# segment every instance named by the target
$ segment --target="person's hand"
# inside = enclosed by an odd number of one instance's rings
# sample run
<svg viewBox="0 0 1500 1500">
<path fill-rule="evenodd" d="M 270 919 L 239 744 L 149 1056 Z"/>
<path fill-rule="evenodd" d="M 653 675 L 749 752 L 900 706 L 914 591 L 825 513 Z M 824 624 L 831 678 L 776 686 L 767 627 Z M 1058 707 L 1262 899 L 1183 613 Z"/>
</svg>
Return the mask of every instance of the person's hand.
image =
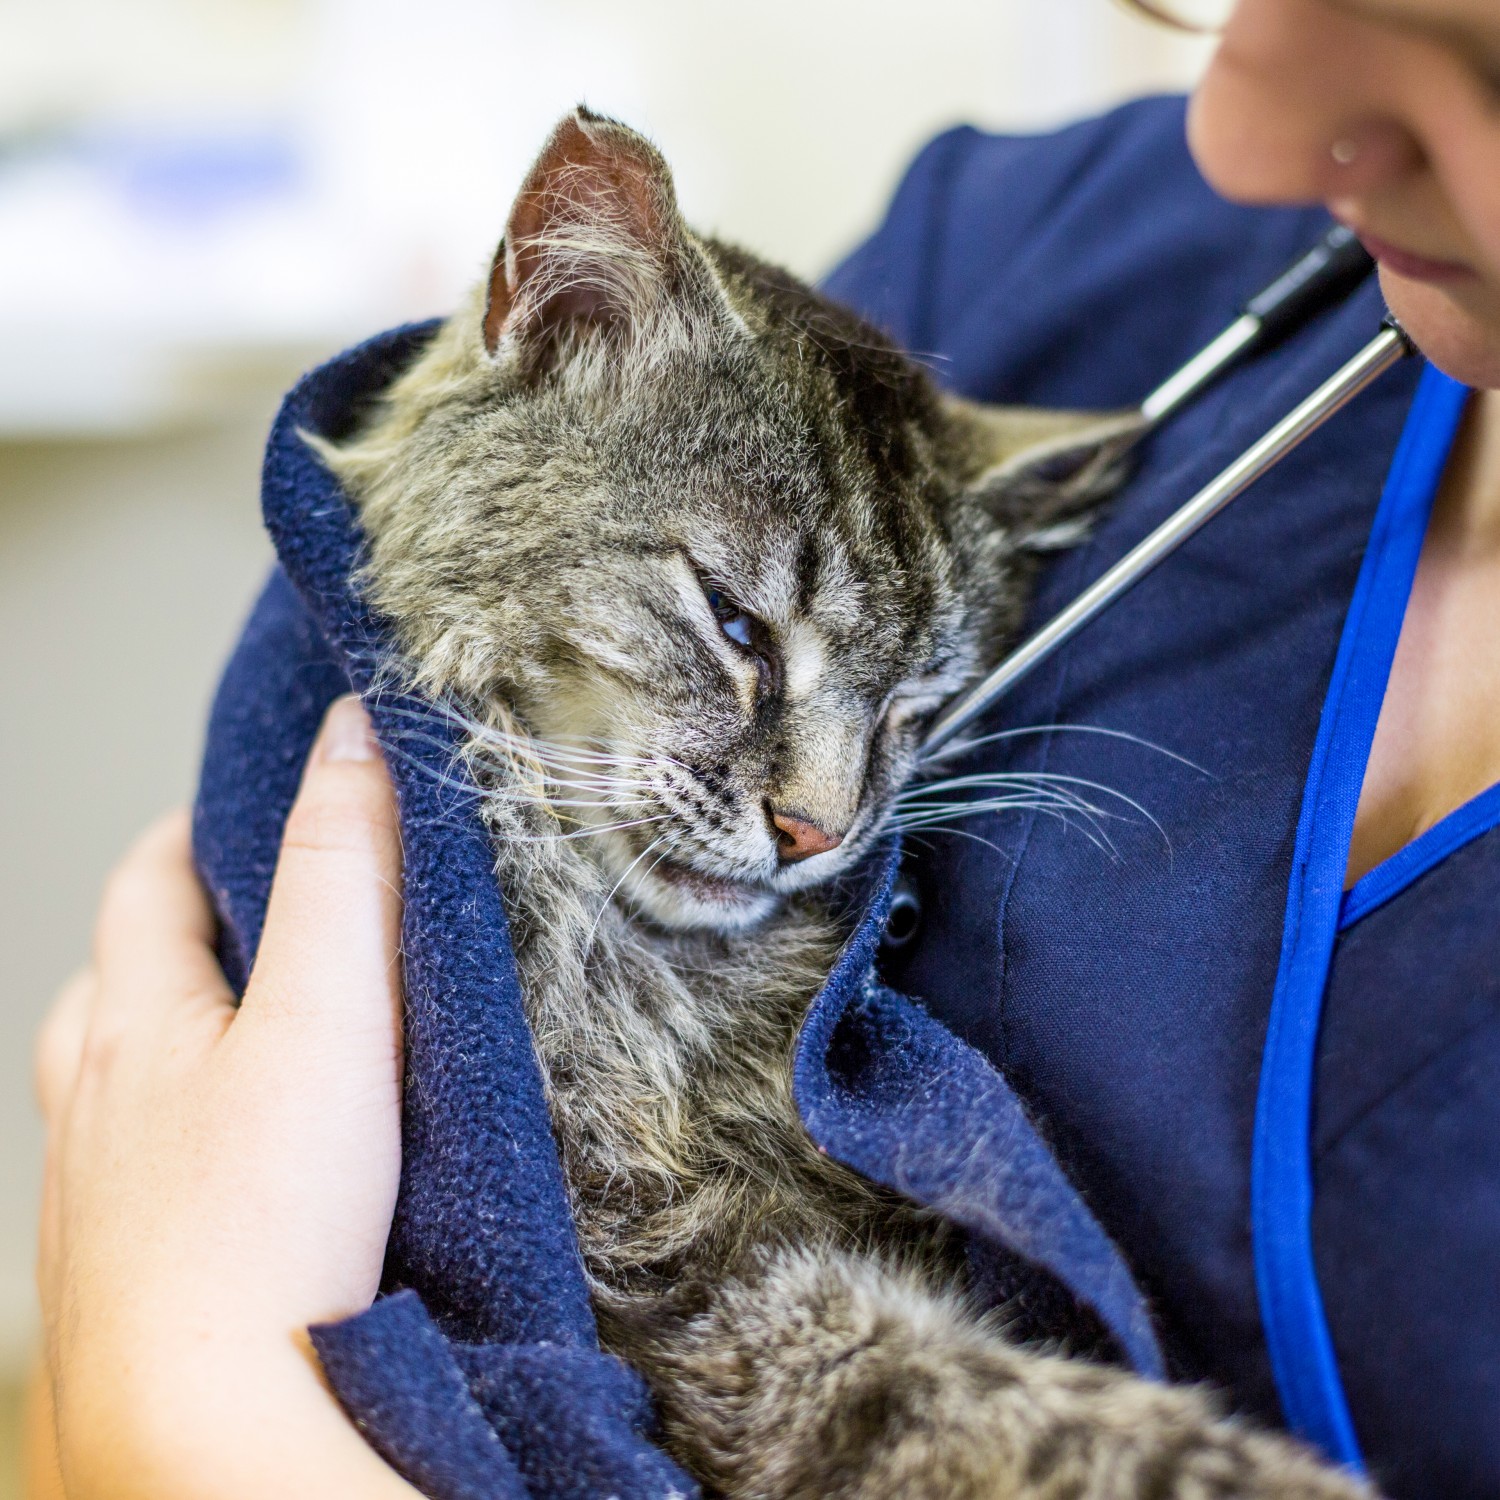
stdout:
<svg viewBox="0 0 1500 1500">
<path fill-rule="evenodd" d="M 44 1400 L 52 1398 L 60 1479 L 71 1500 L 237 1500 L 242 1497 L 414 1496 L 348 1423 L 322 1383 L 304 1328 L 367 1308 L 377 1289 L 399 1176 L 401 1079 L 400 846 L 391 786 L 358 701 L 344 698 L 330 710 L 287 825 L 258 957 L 239 1010 L 213 956 L 214 918 L 192 868 L 187 816 L 177 814 L 149 830 L 110 878 L 99 915 L 92 962 L 61 994 L 38 1040 L 36 1075 L 48 1137 L 38 1268 L 45 1337 Z"/>
</svg>

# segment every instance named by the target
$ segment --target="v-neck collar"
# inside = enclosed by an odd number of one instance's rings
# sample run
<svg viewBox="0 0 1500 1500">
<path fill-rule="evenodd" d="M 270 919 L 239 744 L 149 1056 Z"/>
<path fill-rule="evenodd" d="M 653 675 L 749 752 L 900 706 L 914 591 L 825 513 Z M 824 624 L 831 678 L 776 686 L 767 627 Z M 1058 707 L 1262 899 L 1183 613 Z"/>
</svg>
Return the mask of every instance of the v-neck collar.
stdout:
<svg viewBox="0 0 1500 1500">
<path fill-rule="evenodd" d="M 1263 1326 L 1288 1426 L 1341 1462 L 1359 1464 L 1360 1451 L 1342 1386 L 1316 1275 L 1312 1239 L 1313 1186 L 1310 1141 L 1316 1048 L 1323 996 L 1346 903 L 1343 884 L 1358 800 L 1432 504 L 1463 413 L 1467 389 L 1429 366 L 1421 380 L 1385 486 L 1343 630 L 1306 781 L 1287 899 L 1281 956 L 1263 1056 L 1252 1153 L 1252 1235 Z M 1372 870 L 1348 895 L 1362 903 L 1394 876 L 1401 882 L 1386 889 L 1386 901 L 1419 873 L 1422 859 L 1445 844 L 1425 836 Z"/>
<path fill-rule="evenodd" d="M 1368 871 L 1344 895 L 1339 918 L 1340 934 L 1395 897 L 1456 851 L 1500 824 L 1500 782 L 1478 793 Z"/>
</svg>

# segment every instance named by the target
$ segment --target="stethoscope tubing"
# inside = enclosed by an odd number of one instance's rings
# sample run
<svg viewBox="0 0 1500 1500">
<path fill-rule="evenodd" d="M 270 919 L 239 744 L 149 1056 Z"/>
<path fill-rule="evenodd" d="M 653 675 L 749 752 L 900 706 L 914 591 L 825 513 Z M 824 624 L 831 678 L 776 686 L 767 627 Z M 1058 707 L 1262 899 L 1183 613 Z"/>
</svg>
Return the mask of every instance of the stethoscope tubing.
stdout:
<svg viewBox="0 0 1500 1500">
<path fill-rule="evenodd" d="M 1336 224 L 1309 250 L 1244 305 L 1241 315 L 1208 345 L 1147 396 L 1138 409 L 1142 422 L 1137 441 L 1186 405 L 1233 364 L 1300 328 L 1325 308 L 1342 300 L 1374 270 L 1374 261 L 1350 228 Z"/>
</svg>

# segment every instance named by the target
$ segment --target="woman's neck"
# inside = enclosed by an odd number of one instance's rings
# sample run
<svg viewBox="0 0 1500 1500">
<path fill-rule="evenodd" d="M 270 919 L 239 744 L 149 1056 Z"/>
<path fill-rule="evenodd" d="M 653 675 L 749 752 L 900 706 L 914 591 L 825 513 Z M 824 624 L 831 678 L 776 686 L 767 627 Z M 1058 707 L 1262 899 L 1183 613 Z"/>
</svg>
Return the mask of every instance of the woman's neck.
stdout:
<svg viewBox="0 0 1500 1500">
<path fill-rule="evenodd" d="M 1447 471 L 1432 523 L 1432 534 L 1467 549 L 1500 550 L 1500 391 L 1480 391 L 1473 398 Z"/>
<path fill-rule="evenodd" d="M 1361 793 L 1346 879 L 1348 885 L 1483 789 L 1500 781 L 1500 392 L 1480 392 L 1472 399 L 1434 506 Z"/>
</svg>

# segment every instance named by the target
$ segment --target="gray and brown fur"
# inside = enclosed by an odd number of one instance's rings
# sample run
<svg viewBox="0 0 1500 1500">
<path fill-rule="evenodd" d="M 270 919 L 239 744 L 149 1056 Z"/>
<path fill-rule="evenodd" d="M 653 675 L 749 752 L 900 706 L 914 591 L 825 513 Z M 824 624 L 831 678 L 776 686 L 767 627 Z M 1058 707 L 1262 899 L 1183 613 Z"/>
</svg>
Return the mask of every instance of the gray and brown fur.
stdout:
<svg viewBox="0 0 1500 1500">
<path fill-rule="evenodd" d="M 1101 466 L 1054 458 L 1104 445 L 1121 423 L 982 409 L 945 398 L 876 331 L 750 255 L 688 231 L 656 150 L 625 127 L 581 111 L 560 123 L 519 195 L 491 274 L 394 386 L 362 435 L 323 452 L 358 504 L 369 547 L 363 586 L 396 631 L 404 680 L 461 716 L 493 841 L 523 988 L 603 1339 L 652 1385 L 669 1448 L 714 1496 L 791 1497 L 1350 1500 L 1369 1491 L 1288 1442 L 1218 1418 L 1203 1394 L 1016 1347 L 966 1302 L 955 1247 L 941 1226 L 818 1153 L 801 1127 L 791 1092 L 791 1058 L 798 1027 L 848 934 L 825 888 L 857 863 L 889 822 L 931 712 L 994 658 L 1019 622 L 1035 545 L 1087 502 Z"/>
</svg>

